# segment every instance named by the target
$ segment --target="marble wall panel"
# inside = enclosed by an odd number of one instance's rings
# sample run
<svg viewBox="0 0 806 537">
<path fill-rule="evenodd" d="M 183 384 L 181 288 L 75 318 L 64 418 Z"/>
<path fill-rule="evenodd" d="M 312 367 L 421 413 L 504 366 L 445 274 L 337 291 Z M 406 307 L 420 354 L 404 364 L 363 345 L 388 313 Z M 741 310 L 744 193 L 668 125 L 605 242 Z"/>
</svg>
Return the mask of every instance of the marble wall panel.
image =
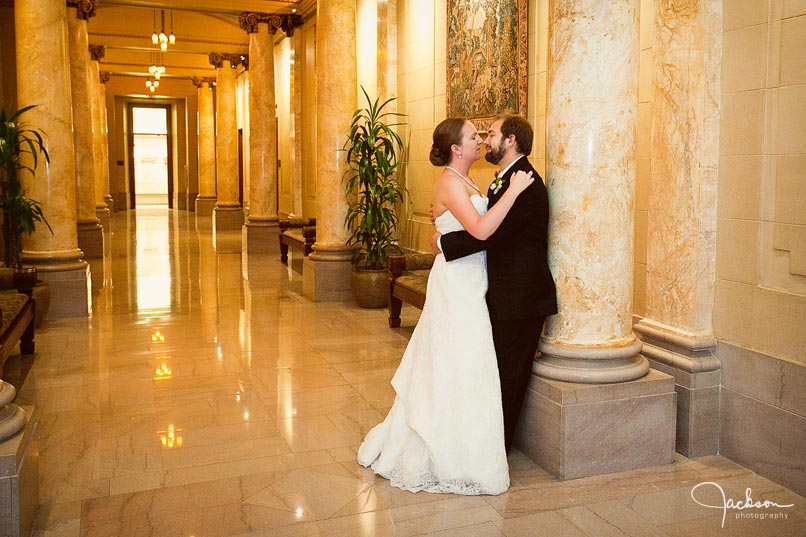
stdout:
<svg viewBox="0 0 806 537">
<path fill-rule="evenodd" d="M 725 343 L 719 343 L 716 354 L 722 364 L 722 385 L 726 388 L 761 402 L 793 413 L 806 418 L 806 365 L 783 360 Z"/>
<path fill-rule="evenodd" d="M 721 279 L 752 284 L 758 283 L 758 249 L 759 225 L 758 221 L 725 219 L 722 218 L 718 220 L 716 245 L 717 277 Z"/>
<path fill-rule="evenodd" d="M 752 469 L 758 473 L 786 486 L 802 495 L 806 494 L 806 417 L 789 412 L 723 387 L 721 391 L 721 409 L 720 450 L 722 455 Z"/>
</svg>

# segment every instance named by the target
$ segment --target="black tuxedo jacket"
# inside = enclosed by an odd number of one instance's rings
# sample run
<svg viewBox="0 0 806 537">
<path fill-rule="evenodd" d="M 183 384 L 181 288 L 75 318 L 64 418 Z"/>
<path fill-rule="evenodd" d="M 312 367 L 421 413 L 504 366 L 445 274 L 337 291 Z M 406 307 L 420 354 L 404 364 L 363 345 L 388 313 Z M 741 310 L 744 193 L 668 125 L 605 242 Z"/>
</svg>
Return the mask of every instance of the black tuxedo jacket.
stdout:
<svg viewBox="0 0 806 537">
<path fill-rule="evenodd" d="M 488 206 L 492 207 L 500 198 L 509 186 L 509 179 L 517 170 L 532 171 L 535 181 L 520 195 L 496 232 L 485 241 L 476 239 L 466 231 L 451 232 L 442 236 L 440 240 L 442 250 L 448 262 L 487 249 L 488 289 L 486 297 L 491 320 L 538 319 L 557 313 L 556 293 L 553 278 L 548 266 L 547 257 L 548 215 L 548 195 L 541 178 L 526 157 L 520 157 L 503 176 L 501 189 L 494 193 L 494 182 L 488 193 Z"/>
</svg>

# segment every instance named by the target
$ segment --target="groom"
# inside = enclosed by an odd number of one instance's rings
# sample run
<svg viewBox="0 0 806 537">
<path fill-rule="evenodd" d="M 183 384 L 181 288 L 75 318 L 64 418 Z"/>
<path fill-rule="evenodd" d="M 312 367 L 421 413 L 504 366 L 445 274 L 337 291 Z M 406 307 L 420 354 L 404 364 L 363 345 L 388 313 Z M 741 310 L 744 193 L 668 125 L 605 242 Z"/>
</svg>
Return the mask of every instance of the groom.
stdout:
<svg viewBox="0 0 806 537">
<path fill-rule="evenodd" d="M 496 232 L 486 241 L 477 240 L 464 230 L 441 235 L 435 234 L 432 244 L 441 249 L 448 262 L 487 249 L 488 290 L 486 298 L 491 320 L 502 394 L 506 450 L 511 446 L 531 372 L 545 318 L 557 312 L 555 285 L 547 263 L 548 196 L 543 180 L 536 180 L 520 195 Z M 530 172 L 539 179 L 539 175 L 526 157 L 532 150 L 533 133 L 531 125 L 522 117 L 511 115 L 499 115 L 489 129 L 485 141 L 487 161 L 498 166 L 496 177 L 488 191 L 488 206 L 492 207 L 509 187 L 509 178 L 518 170 Z"/>
</svg>

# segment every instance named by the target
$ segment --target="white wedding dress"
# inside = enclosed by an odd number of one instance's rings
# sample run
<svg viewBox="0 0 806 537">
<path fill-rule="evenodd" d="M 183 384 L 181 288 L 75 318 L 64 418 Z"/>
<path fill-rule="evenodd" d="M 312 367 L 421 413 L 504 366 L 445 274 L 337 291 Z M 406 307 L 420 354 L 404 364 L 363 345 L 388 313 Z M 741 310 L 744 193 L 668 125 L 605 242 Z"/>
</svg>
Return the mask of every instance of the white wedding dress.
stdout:
<svg viewBox="0 0 806 537">
<path fill-rule="evenodd" d="M 509 475 L 505 449 L 500 385 L 485 294 L 487 289 L 486 252 L 481 252 L 447 263 L 441 254 L 436 257 L 429 277 L 424 308 L 392 381 L 397 396 L 386 419 L 368 433 L 358 452 L 358 462 L 388 479 L 393 486 L 414 492 L 421 491 L 470 495 L 503 493 L 509 488 Z M 443 234 L 464 228 L 449 211 L 435 219 L 436 228 Z M 481 215 L 486 212 L 488 198 L 475 194 L 470 200 Z"/>
</svg>

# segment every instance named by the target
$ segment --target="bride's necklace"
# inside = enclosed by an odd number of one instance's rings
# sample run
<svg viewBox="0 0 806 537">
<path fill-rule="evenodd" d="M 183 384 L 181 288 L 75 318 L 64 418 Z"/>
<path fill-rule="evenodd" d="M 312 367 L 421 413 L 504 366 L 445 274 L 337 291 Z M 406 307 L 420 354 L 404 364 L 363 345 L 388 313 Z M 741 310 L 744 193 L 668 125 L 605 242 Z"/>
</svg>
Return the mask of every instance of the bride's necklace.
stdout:
<svg viewBox="0 0 806 537">
<path fill-rule="evenodd" d="M 446 166 L 446 168 L 450 170 L 460 177 L 462 179 L 475 190 L 480 193 L 481 192 L 478 186 L 469 178 L 464 175 L 454 168 L 450 166 Z"/>
</svg>

